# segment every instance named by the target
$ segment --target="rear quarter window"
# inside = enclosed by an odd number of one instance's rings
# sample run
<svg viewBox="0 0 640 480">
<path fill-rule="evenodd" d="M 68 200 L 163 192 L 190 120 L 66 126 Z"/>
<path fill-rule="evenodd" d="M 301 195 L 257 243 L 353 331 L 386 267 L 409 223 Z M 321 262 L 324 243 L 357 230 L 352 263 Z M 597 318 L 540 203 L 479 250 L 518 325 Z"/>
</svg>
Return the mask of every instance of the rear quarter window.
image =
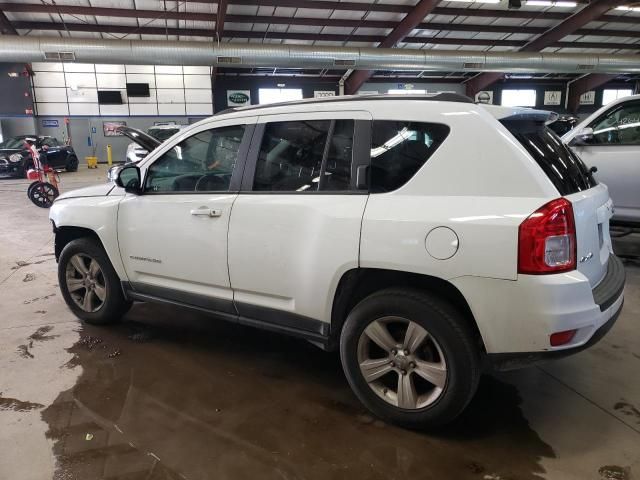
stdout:
<svg viewBox="0 0 640 480">
<path fill-rule="evenodd" d="M 597 185 L 592 174 L 576 153 L 563 143 L 561 139 L 542 122 L 526 120 L 507 120 L 500 121 L 528 152 L 545 173 L 561 195 L 568 195 L 589 189 Z"/>
<path fill-rule="evenodd" d="M 397 189 L 407 183 L 426 162 L 443 142 L 449 133 L 450 129 L 447 125 L 418 122 L 375 120 L 372 127 L 371 164 L 371 193 L 389 192 Z"/>
</svg>

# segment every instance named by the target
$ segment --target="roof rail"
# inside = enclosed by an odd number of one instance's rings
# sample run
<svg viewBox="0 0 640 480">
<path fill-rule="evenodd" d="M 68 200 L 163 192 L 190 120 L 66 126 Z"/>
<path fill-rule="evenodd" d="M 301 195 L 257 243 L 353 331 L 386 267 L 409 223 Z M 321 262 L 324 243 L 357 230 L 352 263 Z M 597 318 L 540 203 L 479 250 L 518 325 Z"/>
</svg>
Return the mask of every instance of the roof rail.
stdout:
<svg viewBox="0 0 640 480">
<path fill-rule="evenodd" d="M 462 94 L 444 92 L 435 94 L 387 94 L 353 95 L 316 98 L 310 98 L 306 99 L 260 105 L 254 105 L 228 108 L 215 114 L 215 116 L 230 113 L 256 110 L 266 108 L 282 106 L 302 105 L 346 101 L 348 102 L 357 101 L 386 100 L 441 101 L 463 103 L 474 103 L 472 99 Z"/>
</svg>

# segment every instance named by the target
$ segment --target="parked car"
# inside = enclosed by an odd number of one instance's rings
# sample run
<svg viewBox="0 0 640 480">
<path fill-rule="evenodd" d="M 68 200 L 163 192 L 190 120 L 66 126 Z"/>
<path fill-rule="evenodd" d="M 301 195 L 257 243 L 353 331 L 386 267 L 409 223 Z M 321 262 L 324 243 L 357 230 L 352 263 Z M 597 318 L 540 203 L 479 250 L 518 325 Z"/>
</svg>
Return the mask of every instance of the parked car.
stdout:
<svg viewBox="0 0 640 480">
<path fill-rule="evenodd" d="M 559 136 L 562 136 L 574 128 L 578 124 L 579 120 L 576 116 L 569 114 L 560 114 L 550 122 L 547 123 L 547 126 L 555 133 Z"/>
<path fill-rule="evenodd" d="M 545 125 L 549 112 L 480 105 L 454 93 L 429 96 L 393 96 L 339 97 L 233 109 L 186 128 L 136 164 L 120 166 L 115 182 L 61 194 L 51 209 L 61 292 L 70 309 L 87 323 L 104 324 L 118 321 L 136 300 L 187 306 L 233 322 L 301 337 L 325 349 L 338 349 L 347 380 L 362 403 L 381 418 L 412 428 L 446 423 L 460 414 L 473 396 L 484 368 L 510 369 L 574 353 L 597 342 L 613 325 L 623 304 L 624 268 L 612 251 L 608 225 L 612 207 L 606 185 L 598 184 L 580 159 Z"/>
<path fill-rule="evenodd" d="M 609 187 L 615 210 L 613 220 L 618 223 L 640 227 L 640 94 L 622 98 L 600 108 L 563 137 L 563 141 L 571 146 L 572 150 L 578 154 L 588 166 L 597 168 L 596 178 L 604 183 Z"/>
<path fill-rule="evenodd" d="M 167 124 L 165 125 L 156 125 L 149 128 L 146 133 L 151 137 L 156 139 L 160 143 L 166 140 L 184 128 L 184 125 Z M 127 150 L 125 163 L 135 163 L 144 158 L 150 151 L 147 147 L 144 147 L 134 141 L 128 145 Z"/>
<path fill-rule="evenodd" d="M 28 148 L 27 142 L 35 145 L 39 152 L 41 161 L 47 163 L 57 169 L 63 168 L 69 171 L 76 171 L 78 167 L 78 159 L 73 149 L 70 145 L 65 145 L 53 137 L 48 136 L 26 135 L 9 137 L 8 139 L 0 143 L 0 176 L 26 177 L 26 172 L 33 167 L 33 160 L 30 152 Z"/>
<path fill-rule="evenodd" d="M 131 152 L 135 152 L 130 146 L 135 145 L 141 152 L 145 152 L 141 158 L 144 158 L 149 151 L 152 151 L 160 145 L 163 141 L 140 130 L 126 126 L 121 126 L 117 128 L 117 132 L 127 137 L 133 141 L 128 147 L 127 154 L 127 160 L 129 157 Z M 115 181 L 115 176 L 120 165 L 114 165 L 107 170 L 107 179 L 109 183 Z M 135 163 L 140 160 L 128 161 L 124 163 Z"/>
</svg>

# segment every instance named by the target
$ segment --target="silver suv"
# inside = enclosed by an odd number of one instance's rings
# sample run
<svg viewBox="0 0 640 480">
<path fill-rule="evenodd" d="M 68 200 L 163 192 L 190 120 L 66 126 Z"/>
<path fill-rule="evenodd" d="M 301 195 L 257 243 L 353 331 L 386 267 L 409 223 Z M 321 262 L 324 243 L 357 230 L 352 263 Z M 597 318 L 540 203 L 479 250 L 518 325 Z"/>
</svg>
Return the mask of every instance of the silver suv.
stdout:
<svg viewBox="0 0 640 480">
<path fill-rule="evenodd" d="M 597 168 L 596 178 L 608 186 L 615 207 L 614 222 L 640 226 L 640 94 L 622 98 L 606 105 L 594 113 L 563 137 L 563 141 L 572 147 L 588 166 Z"/>
</svg>

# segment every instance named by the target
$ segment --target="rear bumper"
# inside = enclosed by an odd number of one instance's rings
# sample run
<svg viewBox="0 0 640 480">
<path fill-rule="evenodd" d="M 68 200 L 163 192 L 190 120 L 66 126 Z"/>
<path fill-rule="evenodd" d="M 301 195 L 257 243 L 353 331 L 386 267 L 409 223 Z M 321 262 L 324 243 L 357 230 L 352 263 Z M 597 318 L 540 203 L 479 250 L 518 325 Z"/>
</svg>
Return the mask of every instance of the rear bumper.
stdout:
<svg viewBox="0 0 640 480">
<path fill-rule="evenodd" d="M 602 281 L 593 290 L 587 278 L 578 271 L 554 275 L 519 275 L 516 281 L 469 277 L 455 278 L 452 282 L 467 299 L 483 339 L 488 359 L 500 368 L 516 368 L 542 359 L 568 355 L 595 343 L 592 339 L 604 334 L 620 311 L 624 300 L 623 293 L 625 278 L 624 266 L 616 256 L 610 255 L 607 272 Z M 550 346 L 550 335 L 568 330 L 577 330 L 570 343 L 557 347 Z"/>
<path fill-rule="evenodd" d="M 487 359 L 490 369 L 498 371 L 504 371 L 522 368 L 549 361 L 563 358 L 580 352 L 592 346 L 600 341 L 609 331 L 613 326 L 618 318 L 622 310 L 623 300 L 613 314 L 603 325 L 594 332 L 587 342 L 577 347 L 573 347 L 568 349 L 542 352 L 512 353 L 496 354 L 488 354 Z"/>
</svg>

